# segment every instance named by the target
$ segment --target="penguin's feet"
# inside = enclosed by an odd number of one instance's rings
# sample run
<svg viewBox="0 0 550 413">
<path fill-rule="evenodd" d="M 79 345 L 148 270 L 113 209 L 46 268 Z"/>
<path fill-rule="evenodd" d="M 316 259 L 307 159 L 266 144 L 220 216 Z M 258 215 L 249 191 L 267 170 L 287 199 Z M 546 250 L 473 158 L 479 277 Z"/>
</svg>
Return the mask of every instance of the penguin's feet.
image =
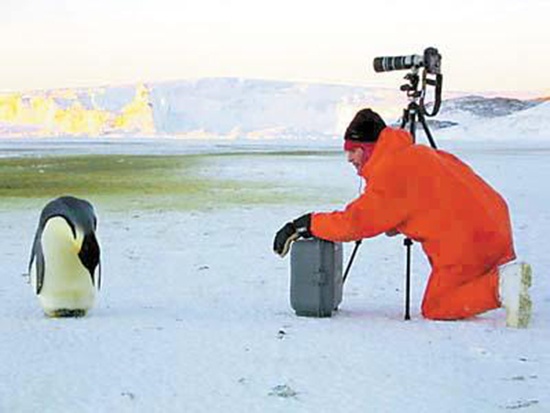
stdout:
<svg viewBox="0 0 550 413">
<path fill-rule="evenodd" d="M 86 315 L 87 311 L 82 309 L 58 309 L 46 313 L 49 317 L 54 318 L 78 318 L 83 317 Z"/>
</svg>

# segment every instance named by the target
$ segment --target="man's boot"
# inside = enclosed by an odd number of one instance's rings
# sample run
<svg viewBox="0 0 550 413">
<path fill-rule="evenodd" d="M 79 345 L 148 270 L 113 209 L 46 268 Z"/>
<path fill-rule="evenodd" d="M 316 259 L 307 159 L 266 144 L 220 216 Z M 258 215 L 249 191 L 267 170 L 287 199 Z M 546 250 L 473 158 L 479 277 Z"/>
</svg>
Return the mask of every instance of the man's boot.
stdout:
<svg viewBox="0 0 550 413">
<path fill-rule="evenodd" d="M 499 294 L 501 305 L 506 309 L 506 323 L 507 327 L 524 328 L 528 326 L 531 317 L 532 307 L 532 303 L 528 290 L 532 282 L 532 270 L 529 264 L 522 262 L 505 264 L 499 268 Z"/>
</svg>

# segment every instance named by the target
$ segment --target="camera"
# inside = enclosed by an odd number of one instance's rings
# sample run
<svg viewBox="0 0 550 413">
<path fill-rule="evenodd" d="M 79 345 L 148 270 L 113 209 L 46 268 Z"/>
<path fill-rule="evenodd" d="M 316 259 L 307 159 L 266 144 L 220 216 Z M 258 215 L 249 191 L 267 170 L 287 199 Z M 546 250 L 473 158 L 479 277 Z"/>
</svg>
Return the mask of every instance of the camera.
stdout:
<svg viewBox="0 0 550 413">
<path fill-rule="evenodd" d="M 441 103 L 442 81 L 443 77 L 441 69 L 441 55 L 435 47 L 427 47 L 422 55 L 387 56 L 374 58 L 373 65 L 375 72 L 387 72 L 397 70 L 411 70 L 404 78 L 409 82 L 400 87 L 401 91 L 406 92 L 408 97 L 413 104 L 409 109 L 412 113 L 417 112 L 423 119 L 424 115 L 432 117 L 438 113 Z M 433 86 L 435 89 L 433 107 L 432 111 L 428 112 L 424 101 L 426 96 L 427 86 Z M 420 76 L 420 68 L 424 69 Z M 405 123 L 408 117 L 404 115 Z"/>
<path fill-rule="evenodd" d="M 423 56 L 418 55 L 376 57 L 373 62 L 374 70 L 377 72 L 384 72 L 398 70 L 416 69 L 424 67 L 427 73 L 432 74 L 441 74 L 441 56 L 436 48 L 430 47 L 424 50 Z"/>
</svg>

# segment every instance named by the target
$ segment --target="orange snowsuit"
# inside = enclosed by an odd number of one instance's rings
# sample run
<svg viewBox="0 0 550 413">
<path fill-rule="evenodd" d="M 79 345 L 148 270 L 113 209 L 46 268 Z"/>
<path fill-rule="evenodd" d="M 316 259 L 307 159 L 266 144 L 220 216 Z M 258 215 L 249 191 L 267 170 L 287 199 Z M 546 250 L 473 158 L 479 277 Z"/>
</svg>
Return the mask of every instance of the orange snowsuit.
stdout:
<svg viewBox="0 0 550 413">
<path fill-rule="evenodd" d="M 498 266 L 515 258 L 508 207 L 502 197 L 476 174 L 471 168 L 449 153 L 422 145 L 413 144 L 411 135 L 405 130 L 386 127 L 381 133 L 371 157 L 361 169 L 360 174 L 367 182 L 366 189 L 360 197 L 348 204 L 343 211 L 312 214 L 311 231 L 314 236 L 327 240 L 346 242 L 375 236 L 391 230 L 396 230 L 422 245 L 431 265 L 432 269 L 422 303 L 422 316 L 431 319 L 461 319 L 500 307 L 498 292 Z"/>
</svg>

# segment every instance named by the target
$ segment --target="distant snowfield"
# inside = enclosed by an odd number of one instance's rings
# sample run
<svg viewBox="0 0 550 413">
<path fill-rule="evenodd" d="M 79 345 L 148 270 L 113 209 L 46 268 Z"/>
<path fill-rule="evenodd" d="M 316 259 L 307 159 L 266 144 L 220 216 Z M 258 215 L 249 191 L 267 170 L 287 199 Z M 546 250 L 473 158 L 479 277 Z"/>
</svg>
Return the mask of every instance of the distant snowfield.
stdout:
<svg viewBox="0 0 550 413">
<path fill-rule="evenodd" d="M 421 319 L 419 307 L 429 267 L 417 244 L 413 249 L 412 321 L 403 321 L 403 288 L 405 251 L 400 238 L 380 237 L 363 242 L 347 283 L 340 311 L 330 319 L 297 318 L 289 306 L 289 260 L 276 257 L 271 250 L 273 234 L 284 222 L 311 210 L 330 210 L 341 207 L 357 193 L 358 181 L 341 152 L 339 140 L 326 145 L 302 145 L 334 152 L 329 158 L 306 153 L 293 157 L 281 154 L 278 162 L 267 162 L 264 169 L 256 152 L 298 148 L 285 142 L 268 146 L 215 146 L 198 143 L 193 152 L 245 150 L 244 156 L 212 164 L 211 172 L 236 179 L 256 179 L 268 186 L 275 180 L 287 180 L 298 189 L 323 194 L 329 182 L 350 196 L 338 204 L 295 204 L 224 208 L 196 212 L 139 211 L 113 212 L 96 203 L 103 258 L 104 285 L 98 304 L 86 319 L 45 319 L 24 277 L 39 210 L 30 206 L 17 209 L 0 204 L 0 255 L 2 282 L 0 286 L 0 383 L 0 412 L 362 412 L 550 412 L 550 302 L 550 257 L 546 240 L 550 229 L 550 193 L 543 182 L 550 177 L 550 145 L 542 143 L 526 146 L 486 142 L 464 143 L 443 139 L 438 142 L 442 148 L 451 148 L 505 196 L 511 208 L 517 254 L 534 266 L 534 314 L 532 326 L 526 330 L 506 329 L 502 309 L 471 320 L 456 322 L 435 322 Z M 180 142 L 136 141 L 0 141 L 0 156 L 36 156 L 42 154 L 105 153 L 186 153 L 191 150 Z M 345 263 L 353 246 L 345 244 Z"/>
<path fill-rule="evenodd" d="M 0 138 L 61 137 L 66 136 L 81 137 L 90 136 L 114 139 L 139 135 L 162 139 L 166 137 L 203 141 L 211 141 L 223 136 L 226 141 L 242 140 L 266 142 L 279 140 L 284 135 L 285 141 L 306 140 L 330 140 L 341 136 L 357 111 L 365 107 L 372 107 L 390 124 L 398 121 L 409 101 L 397 84 L 395 88 L 368 87 L 288 82 L 239 78 L 203 78 L 192 80 L 93 88 L 45 90 L 31 92 L 0 94 L 5 110 L 0 111 Z M 537 104 L 533 101 L 493 96 L 469 95 L 459 92 L 445 91 L 437 120 L 461 124 L 456 128 L 450 128 L 441 133 L 461 140 L 500 139 L 510 136 L 530 137 L 549 139 L 547 132 L 550 115 L 550 102 Z M 433 91 L 428 88 L 426 95 L 426 106 L 431 107 Z"/>
</svg>

